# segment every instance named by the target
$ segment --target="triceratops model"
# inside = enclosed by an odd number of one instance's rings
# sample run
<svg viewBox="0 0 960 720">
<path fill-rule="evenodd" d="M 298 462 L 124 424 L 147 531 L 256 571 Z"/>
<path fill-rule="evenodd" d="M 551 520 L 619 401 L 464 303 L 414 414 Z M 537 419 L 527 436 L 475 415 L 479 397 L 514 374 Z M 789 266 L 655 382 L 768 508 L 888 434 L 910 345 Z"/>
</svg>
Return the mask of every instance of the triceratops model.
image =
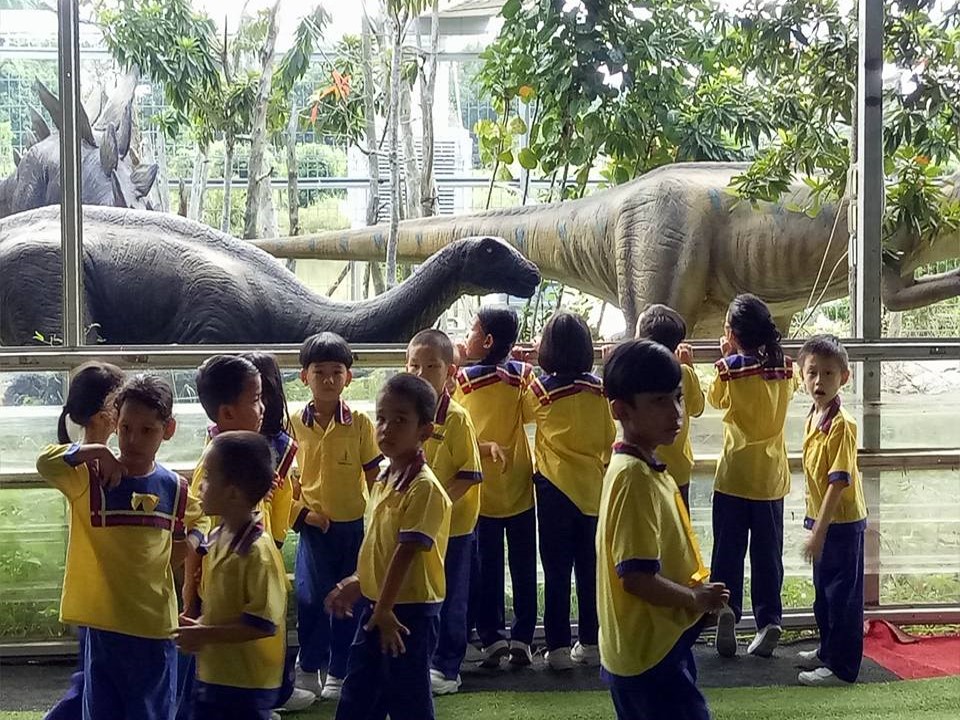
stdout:
<svg viewBox="0 0 960 720">
<path fill-rule="evenodd" d="M 81 200 L 83 204 L 150 209 L 147 197 L 156 177 L 157 165 L 134 164 L 131 143 L 133 132 L 132 115 L 136 74 L 130 73 L 121 79 L 116 89 L 91 125 L 87 112 L 81 106 L 79 122 L 81 141 Z M 0 218 L 19 212 L 60 202 L 60 152 L 59 125 L 61 110 L 59 100 L 39 81 L 36 86 L 40 101 L 55 123 L 55 132 L 51 130 L 38 111 L 30 109 L 32 128 L 27 150 L 20 156 L 14 150 L 15 172 L 0 181 Z"/>
</svg>

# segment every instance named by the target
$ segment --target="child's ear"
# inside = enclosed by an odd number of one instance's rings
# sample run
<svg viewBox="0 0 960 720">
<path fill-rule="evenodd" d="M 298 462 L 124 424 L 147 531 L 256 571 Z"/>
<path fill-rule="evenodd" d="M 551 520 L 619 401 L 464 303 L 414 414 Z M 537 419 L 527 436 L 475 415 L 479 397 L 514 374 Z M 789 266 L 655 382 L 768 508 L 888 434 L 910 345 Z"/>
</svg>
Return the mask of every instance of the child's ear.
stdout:
<svg viewBox="0 0 960 720">
<path fill-rule="evenodd" d="M 492 347 L 494 343 L 494 339 L 492 335 L 488 334 L 484 337 L 483 343 L 483 347 L 488 350 Z"/>
<path fill-rule="evenodd" d="M 447 379 L 451 379 L 455 376 L 459 369 L 458 364 L 452 363 L 447 366 L 447 370 L 446 375 Z"/>
<path fill-rule="evenodd" d="M 307 370 L 306 368 L 302 368 L 300 372 L 300 376 L 301 382 L 305 385 L 307 385 Z"/>
<path fill-rule="evenodd" d="M 847 369 L 842 371 L 841 376 L 841 386 L 846 385 L 850 378 L 850 371 L 851 370 Z"/>
<path fill-rule="evenodd" d="M 344 387 L 349 386 L 351 383 L 353 375 L 352 376 L 352 371 L 348 369 L 346 373 L 346 379 Z"/>
<path fill-rule="evenodd" d="M 614 419 L 620 421 L 623 417 L 624 401 L 617 399 L 611 401 L 611 411 Z"/>
<path fill-rule="evenodd" d="M 163 440 L 166 441 L 171 439 L 174 435 L 177 427 L 177 423 L 175 418 L 171 417 L 165 424 L 164 431 Z"/>
</svg>

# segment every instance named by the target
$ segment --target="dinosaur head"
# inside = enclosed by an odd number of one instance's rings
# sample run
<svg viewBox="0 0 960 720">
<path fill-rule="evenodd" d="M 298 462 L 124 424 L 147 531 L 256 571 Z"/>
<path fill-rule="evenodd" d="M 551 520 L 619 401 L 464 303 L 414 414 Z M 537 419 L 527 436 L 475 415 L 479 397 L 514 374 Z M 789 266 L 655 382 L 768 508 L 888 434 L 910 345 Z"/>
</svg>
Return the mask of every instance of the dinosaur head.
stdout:
<svg viewBox="0 0 960 720">
<path fill-rule="evenodd" d="M 542 278 L 537 267 L 517 250 L 501 238 L 486 236 L 464 237 L 456 242 L 463 246 L 463 276 L 465 281 L 481 293 L 492 293 L 503 292 L 518 297 L 533 297 Z"/>
</svg>

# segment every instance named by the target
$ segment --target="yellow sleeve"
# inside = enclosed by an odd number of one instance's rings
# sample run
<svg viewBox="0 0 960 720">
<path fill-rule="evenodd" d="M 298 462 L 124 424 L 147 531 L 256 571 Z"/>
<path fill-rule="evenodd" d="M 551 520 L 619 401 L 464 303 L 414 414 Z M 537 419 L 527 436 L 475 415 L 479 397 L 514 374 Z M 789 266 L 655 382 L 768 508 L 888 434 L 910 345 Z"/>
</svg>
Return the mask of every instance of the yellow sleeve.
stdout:
<svg viewBox="0 0 960 720">
<path fill-rule="evenodd" d="M 838 482 L 849 484 L 856 473 L 857 463 L 857 429 L 855 424 L 846 421 L 836 422 L 840 419 L 839 415 L 832 423 L 827 443 L 828 451 L 830 455 L 830 463 L 827 480 L 831 483 Z"/>
<path fill-rule="evenodd" d="M 657 573 L 660 569 L 660 507 L 650 489 L 650 483 L 629 481 L 622 476 L 617 479 L 610 498 L 607 512 L 606 525 L 611 529 L 609 539 L 612 558 L 619 578 L 630 572 Z"/>
<path fill-rule="evenodd" d="M 617 431 L 611 408 L 610 403 L 604 399 L 605 407 L 605 412 L 604 421 L 606 425 L 606 446 L 602 455 L 602 461 L 604 466 L 609 465 L 611 458 L 613 445 L 616 441 Z"/>
<path fill-rule="evenodd" d="M 415 482 L 405 491 L 407 495 L 403 503 L 398 542 L 403 543 L 416 543 L 430 549 L 444 530 L 444 524 L 449 531 L 450 511 L 450 501 L 439 485 L 429 481 L 420 480 Z"/>
<path fill-rule="evenodd" d="M 712 381 L 708 392 L 707 399 L 711 406 L 717 409 L 725 409 L 730 407 L 729 386 L 729 381 L 721 378 L 721 367 L 725 367 L 723 359 L 717 363 L 718 374 Z"/>
<path fill-rule="evenodd" d="M 290 517 L 293 504 L 293 490 L 292 483 L 289 477 L 280 478 L 280 485 L 274 492 L 268 510 L 270 517 L 272 535 L 275 542 L 281 544 L 285 541 L 290 525 Z"/>
<path fill-rule="evenodd" d="M 190 498 L 192 497 L 194 501 L 200 497 L 204 474 L 203 456 L 202 454 L 193 472 L 190 484 L 188 500 L 188 513 L 190 508 Z M 188 524 L 185 517 L 185 522 L 191 529 L 191 534 L 200 534 L 201 540 L 207 537 L 213 528 L 213 520 L 208 516 L 203 514 L 201 509 L 200 515 L 191 526 Z"/>
<path fill-rule="evenodd" d="M 261 548 L 252 551 L 244 573 L 244 604 L 242 621 L 254 627 L 274 634 L 283 623 L 286 612 L 286 592 L 281 575 L 278 571 L 277 559 L 272 555 L 277 552 L 275 548 Z"/>
<path fill-rule="evenodd" d="M 89 488 L 90 476 L 86 465 L 72 460 L 73 455 L 81 448 L 77 442 L 73 444 L 49 445 L 42 450 L 37 460 L 36 465 L 37 472 L 52 486 L 65 495 L 68 499 L 73 500 L 82 495 Z"/>
<path fill-rule="evenodd" d="M 688 417 L 699 417 L 703 412 L 705 408 L 705 399 L 699 378 L 694 368 L 688 366 L 684 366 L 683 381 L 684 405 Z"/>
<path fill-rule="evenodd" d="M 360 445 L 360 456 L 363 470 L 367 471 L 378 466 L 383 457 L 376 442 L 375 428 L 371 420 L 365 415 L 361 413 L 354 413 L 354 422 L 359 423 Z"/>
<path fill-rule="evenodd" d="M 453 416 L 454 422 L 449 426 L 448 431 L 453 431 L 452 436 L 453 463 L 456 470 L 454 478 L 460 480 L 468 480 L 479 483 L 482 479 L 482 470 L 480 454 L 476 433 L 471 420 L 465 412 Z"/>
<path fill-rule="evenodd" d="M 185 508 L 183 524 L 189 534 L 199 534 L 198 540 L 202 542 L 205 538 L 209 531 L 209 518 L 204 514 L 197 494 L 188 487 L 186 508 Z"/>
<path fill-rule="evenodd" d="M 536 422 L 537 416 L 536 411 L 539 403 L 529 383 L 521 389 L 521 418 L 524 425 Z"/>
</svg>

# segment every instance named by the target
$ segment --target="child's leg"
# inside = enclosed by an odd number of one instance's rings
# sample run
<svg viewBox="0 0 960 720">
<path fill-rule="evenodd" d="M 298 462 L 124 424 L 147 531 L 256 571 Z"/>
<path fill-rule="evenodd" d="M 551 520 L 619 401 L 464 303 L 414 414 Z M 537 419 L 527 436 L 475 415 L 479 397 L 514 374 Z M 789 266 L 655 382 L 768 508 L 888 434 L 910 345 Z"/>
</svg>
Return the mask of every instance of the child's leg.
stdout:
<svg viewBox="0 0 960 720">
<path fill-rule="evenodd" d="M 341 577 L 334 578 L 337 569 L 332 538 L 318 528 L 304 524 L 300 530 L 295 563 L 295 585 L 298 614 L 297 626 L 301 668 L 306 672 L 317 672 L 327 668 L 330 656 L 330 616 L 325 612 L 324 603 L 326 596 Z"/>
<path fill-rule="evenodd" d="M 578 510 L 572 501 L 546 478 L 538 474 L 535 478 L 536 506 L 540 531 L 538 541 L 545 586 L 544 625 L 547 651 L 571 647 L 570 608 L 570 582 L 578 538 L 577 525 Z"/>
<path fill-rule="evenodd" d="M 822 557 L 818 564 L 827 611 L 827 625 L 829 631 L 825 642 L 821 633 L 820 659 L 835 675 L 844 681 L 853 682 L 857 679 L 862 660 L 863 646 L 863 558 L 864 532 L 861 522 L 830 526 L 828 531 Z"/>
<path fill-rule="evenodd" d="M 193 695 L 196 682 L 196 663 L 195 656 L 177 651 L 177 701 L 176 720 L 194 720 L 193 711 Z"/>
<path fill-rule="evenodd" d="M 477 609 L 477 629 L 483 646 L 488 647 L 505 638 L 502 633 L 505 624 L 504 595 L 504 519 L 480 516 L 477 527 L 480 562 L 480 573 L 478 593 L 479 603 Z"/>
<path fill-rule="evenodd" d="M 134 718 L 145 720 L 168 720 L 174 714 L 177 684 L 175 644 L 169 640 L 141 638 L 117 633 L 88 629 L 87 641 L 86 668 L 84 698 L 84 718 Z"/>
<path fill-rule="evenodd" d="M 756 623 L 758 630 L 771 625 L 780 625 L 782 618 L 782 603 L 781 594 L 783 579 L 783 499 L 774 501 L 749 501 L 751 514 L 750 523 L 751 596 Z"/>
<path fill-rule="evenodd" d="M 507 549 L 513 595 L 514 618 L 511 629 L 511 640 L 521 642 L 528 645 L 532 643 L 538 613 L 537 600 L 536 555 L 536 511 L 532 508 L 506 520 Z"/>
<path fill-rule="evenodd" d="M 193 717 L 197 720 L 269 720 L 271 716 L 271 708 L 277 704 L 277 690 L 256 689 L 210 685 L 198 680 L 193 706 Z"/>
<path fill-rule="evenodd" d="M 438 643 L 432 659 L 432 667 L 443 673 L 444 677 L 449 680 L 455 680 L 459 674 L 460 668 L 466 652 L 467 638 L 467 610 L 472 556 L 475 543 L 475 533 L 449 538 L 445 561 L 446 595 L 440 615 L 440 627 Z"/>
<path fill-rule="evenodd" d="M 71 675 L 70 686 L 64 695 L 46 715 L 44 720 L 78 720 L 82 717 L 83 707 L 84 671 L 86 627 L 77 627 L 78 651 L 77 670 Z"/>
<path fill-rule="evenodd" d="M 363 601 L 361 610 L 356 613 L 358 617 L 358 628 L 350 652 L 340 699 L 337 706 L 336 715 L 337 720 L 385 720 L 387 713 L 387 698 L 385 690 L 386 672 L 388 658 L 381 653 L 379 642 L 379 633 L 363 630 L 372 615 L 372 608 L 369 602 Z"/>
<path fill-rule="evenodd" d="M 826 589 L 826 583 L 829 576 L 824 576 L 822 560 L 813 560 L 812 574 L 815 596 L 813 607 L 815 617 L 820 637 L 820 644 L 817 655 L 823 665 L 827 664 L 825 653 L 830 644 L 830 627 Z"/>
<path fill-rule="evenodd" d="M 434 710 L 429 673 L 430 659 L 436 648 L 440 623 L 439 614 L 424 615 L 423 606 L 399 606 L 394 608 L 399 620 L 410 632 L 404 639 L 406 652 L 397 657 L 387 659 L 387 677 L 386 681 L 387 709 L 391 720 L 434 720 Z"/>
<path fill-rule="evenodd" d="M 333 546 L 336 578 L 330 586 L 330 590 L 342 579 L 356 572 L 358 556 L 363 539 L 363 519 L 344 523 L 332 523 L 328 532 Z M 330 654 L 329 675 L 342 679 L 346 675 L 351 643 L 356 633 L 357 623 L 356 614 L 354 618 L 331 619 Z"/>
<path fill-rule="evenodd" d="M 711 582 L 723 582 L 730 591 L 729 605 L 739 622 L 741 616 L 743 600 L 744 561 L 747 549 L 749 526 L 749 501 L 744 499 L 714 491 L 713 495 L 712 516 L 713 534 L 714 538 L 711 561 Z"/>
<path fill-rule="evenodd" d="M 597 563 L 595 539 L 598 521 L 597 517 L 580 513 L 577 522 L 578 530 L 574 566 L 578 604 L 578 641 L 585 645 L 596 645 L 598 641 L 598 624 L 596 594 Z"/>
</svg>

